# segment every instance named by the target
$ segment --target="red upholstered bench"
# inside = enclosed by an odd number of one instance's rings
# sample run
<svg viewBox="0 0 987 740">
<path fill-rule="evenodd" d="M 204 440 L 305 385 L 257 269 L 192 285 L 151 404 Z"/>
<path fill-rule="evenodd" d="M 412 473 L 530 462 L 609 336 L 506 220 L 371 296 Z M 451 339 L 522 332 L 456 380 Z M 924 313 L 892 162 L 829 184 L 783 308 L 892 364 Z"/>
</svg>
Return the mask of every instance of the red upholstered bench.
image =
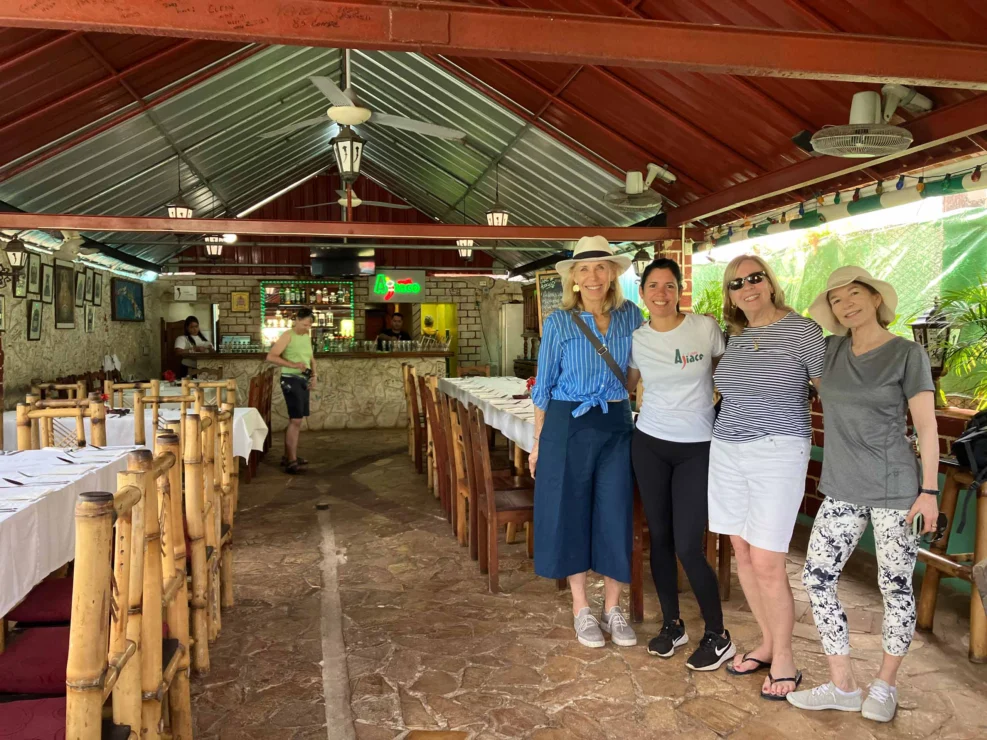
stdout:
<svg viewBox="0 0 987 740">
<path fill-rule="evenodd" d="M 42 627 L 29 629 L 14 634 L 6 650 L 0 656 L 0 694 L 63 696 L 65 692 L 67 658 L 69 650 L 69 627 Z"/>
<path fill-rule="evenodd" d="M 46 624 L 69 623 L 71 615 L 72 588 L 73 578 L 58 578 L 45 581 L 37 585 L 26 598 L 7 614 L 6 619 L 19 623 L 34 624 Z"/>
<path fill-rule="evenodd" d="M 66 728 L 66 701 L 64 697 L 58 697 L 5 703 L 0 703 L 0 740 L 64 740 Z M 101 740 L 127 740 L 130 735 L 130 727 L 114 725 L 109 721 L 103 721 Z"/>
</svg>

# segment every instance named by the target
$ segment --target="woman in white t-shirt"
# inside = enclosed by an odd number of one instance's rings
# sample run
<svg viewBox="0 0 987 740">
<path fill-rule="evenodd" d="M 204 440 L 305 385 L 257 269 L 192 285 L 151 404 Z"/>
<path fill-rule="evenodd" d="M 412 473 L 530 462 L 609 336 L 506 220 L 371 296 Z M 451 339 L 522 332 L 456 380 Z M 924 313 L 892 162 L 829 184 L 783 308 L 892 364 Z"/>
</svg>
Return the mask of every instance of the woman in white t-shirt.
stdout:
<svg viewBox="0 0 987 740">
<path fill-rule="evenodd" d="M 182 377 L 188 375 L 188 371 L 197 367 L 194 354 L 213 351 L 213 346 L 205 336 L 200 332 L 197 316 L 188 316 L 185 321 L 185 332 L 175 340 L 174 348 L 177 354 L 182 357 Z"/>
<path fill-rule="evenodd" d="M 714 419 L 713 361 L 724 353 L 726 339 L 714 318 L 681 311 L 678 304 L 683 281 L 677 262 L 658 258 L 644 270 L 639 290 L 650 313 L 650 321 L 634 332 L 629 386 L 633 388 L 640 378 L 644 384 L 643 400 L 632 441 L 632 460 L 650 531 L 652 573 L 662 609 L 663 628 L 648 646 L 650 654 L 671 658 L 676 648 L 689 641 L 685 626 L 679 615 L 676 557 L 681 561 L 700 606 L 705 623 L 704 637 L 686 664 L 691 670 L 710 671 L 718 668 L 736 653 L 728 632 L 724 629 L 717 577 L 704 554 L 704 536 L 707 520 L 707 480 L 710 443 Z"/>
</svg>

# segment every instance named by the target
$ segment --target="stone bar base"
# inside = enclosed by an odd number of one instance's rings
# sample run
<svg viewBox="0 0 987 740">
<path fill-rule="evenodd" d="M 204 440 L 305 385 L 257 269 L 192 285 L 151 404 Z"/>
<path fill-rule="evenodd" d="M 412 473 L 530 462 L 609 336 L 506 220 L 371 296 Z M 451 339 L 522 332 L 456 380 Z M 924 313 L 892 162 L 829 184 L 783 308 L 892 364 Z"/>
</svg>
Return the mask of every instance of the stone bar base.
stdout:
<svg viewBox="0 0 987 740">
<path fill-rule="evenodd" d="M 302 429 L 316 430 L 402 428 L 407 426 L 407 413 L 401 373 L 401 363 L 411 363 L 419 375 L 435 374 L 443 378 L 446 374 L 446 354 L 384 354 L 359 355 L 316 355 L 318 382 L 311 395 L 311 412 Z M 247 405 L 250 378 L 271 366 L 259 355 L 202 355 L 197 358 L 197 368 L 218 370 L 223 378 L 235 378 L 237 382 L 237 405 Z M 280 368 L 277 367 L 272 399 L 272 432 L 282 431 L 287 425 L 287 412 L 278 380 Z"/>
</svg>

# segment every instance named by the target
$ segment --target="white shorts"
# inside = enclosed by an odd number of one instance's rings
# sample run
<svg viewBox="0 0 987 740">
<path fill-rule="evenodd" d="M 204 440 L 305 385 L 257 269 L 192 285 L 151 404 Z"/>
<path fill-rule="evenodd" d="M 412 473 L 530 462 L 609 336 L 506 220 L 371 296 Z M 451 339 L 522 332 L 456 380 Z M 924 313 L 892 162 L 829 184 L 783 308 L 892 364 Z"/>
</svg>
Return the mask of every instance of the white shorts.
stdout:
<svg viewBox="0 0 987 740">
<path fill-rule="evenodd" d="M 789 436 L 768 436 L 750 442 L 734 443 L 713 439 L 710 447 L 708 490 L 709 528 L 711 532 L 740 536 L 751 545 L 765 550 L 787 553 L 804 492 L 811 442 L 808 438 Z"/>
</svg>

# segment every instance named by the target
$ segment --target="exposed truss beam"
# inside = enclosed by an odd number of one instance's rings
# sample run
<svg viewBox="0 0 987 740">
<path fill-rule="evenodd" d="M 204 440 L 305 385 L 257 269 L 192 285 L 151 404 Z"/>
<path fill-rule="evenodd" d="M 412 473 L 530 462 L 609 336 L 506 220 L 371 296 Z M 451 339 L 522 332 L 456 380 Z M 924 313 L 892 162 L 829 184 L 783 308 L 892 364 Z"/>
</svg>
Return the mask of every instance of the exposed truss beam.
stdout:
<svg viewBox="0 0 987 740">
<path fill-rule="evenodd" d="M 5 73 L 10 69 L 16 65 L 25 62 L 33 57 L 50 53 L 56 47 L 64 43 L 72 40 L 82 34 L 79 32 L 61 33 L 56 37 L 9 58 L 0 63 L 0 73 Z"/>
<path fill-rule="evenodd" d="M 59 229 L 92 232 L 145 232 L 202 234 L 207 233 L 235 233 L 241 235 L 328 237 L 355 237 L 389 239 L 420 239 L 453 240 L 464 238 L 479 240 L 546 241 L 575 241 L 588 233 L 601 235 L 613 242 L 636 241 L 652 241 L 680 237 L 680 229 L 660 227 L 638 228 L 628 227 L 572 226 L 565 227 L 545 226 L 520 226 L 492 227 L 483 225 L 341 222 L 321 222 L 232 219 L 179 219 L 101 215 L 28 213 L 0 215 L 0 227 L 10 229 Z M 696 229 L 686 236 L 701 237 L 702 230 Z"/>
<path fill-rule="evenodd" d="M 801 188 L 822 189 L 814 186 L 829 180 L 921 153 L 937 146 L 987 130 L 987 95 L 980 96 L 930 113 L 902 125 L 913 134 L 913 145 L 903 152 L 885 157 L 864 160 L 833 157 L 815 157 L 702 198 L 668 212 L 668 222 L 671 227 L 689 223 Z"/>
<path fill-rule="evenodd" d="M 640 20 L 539 11 L 467 6 L 453 3 L 424 3 L 381 0 L 369 4 L 328 0 L 225 0 L 221 3 L 128 3 L 124 13 L 118 0 L 48 0 L 43 3 L 5 2 L 0 8 L 0 25 L 7 26 L 141 34 L 328 47 L 345 47 L 593 64 L 676 68 L 703 72 L 868 82 L 893 82 L 919 86 L 987 89 L 987 46 L 963 43 L 831 33 Z"/>
</svg>

